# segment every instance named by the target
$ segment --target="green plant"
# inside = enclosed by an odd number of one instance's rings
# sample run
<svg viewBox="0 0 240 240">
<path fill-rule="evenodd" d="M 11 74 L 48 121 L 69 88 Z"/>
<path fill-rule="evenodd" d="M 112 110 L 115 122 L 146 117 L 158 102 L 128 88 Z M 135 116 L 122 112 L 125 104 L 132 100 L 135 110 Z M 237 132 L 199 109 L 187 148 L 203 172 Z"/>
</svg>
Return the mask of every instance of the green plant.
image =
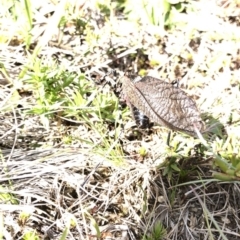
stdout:
<svg viewBox="0 0 240 240">
<path fill-rule="evenodd" d="M 186 142 L 181 141 L 181 143 L 177 138 L 176 140 L 171 137 L 171 135 L 168 134 L 168 136 L 166 140 L 167 144 L 170 144 L 170 146 L 166 146 L 166 153 L 167 157 L 166 157 L 164 162 L 159 166 L 159 168 L 164 167 L 163 176 L 168 176 L 168 179 L 172 179 L 172 177 L 173 173 L 180 172 L 181 172 L 181 169 L 179 167 L 179 162 L 178 164 L 179 159 L 184 157 L 184 154 L 186 157 L 188 153 L 185 150 L 184 152 L 184 147 L 185 149 L 187 145 Z"/>
<path fill-rule="evenodd" d="M 83 74 L 78 75 L 67 71 L 63 68 L 60 68 L 56 63 L 52 63 L 52 65 L 45 65 L 41 60 L 37 60 L 29 68 L 32 72 L 27 72 L 25 82 L 33 92 L 36 103 L 27 112 L 27 114 L 36 114 L 41 116 L 42 122 L 46 128 L 49 128 L 50 122 L 53 118 L 61 121 L 61 118 L 77 121 L 81 121 L 95 131 L 96 134 L 100 136 L 99 144 L 94 147 L 94 151 L 108 158 L 122 159 L 123 154 L 121 145 L 118 142 L 118 138 L 121 130 L 120 123 L 126 116 L 128 112 L 119 110 L 119 100 L 110 90 L 107 86 L 103 88 L 95 86 L 92 80 L 87 80 Z M 72 137 L 64 138 L 64 141 L 73 141 Z M 109 126 L 111 126 L 112 131 L 109 131 Z"/>
<path fill-rule="evenodd" d="M 214 172 L 213 175 L 214 178 L 219 179 L 223 181 L 240 181 L 240 162 L 239 145 L 237 144 L 237 140 L 235 135 L 228 136 L 227 140 L 221 139 L 216 139 L 212 146 L 214 151 L 218 153 L 218 157 L 214 157 L 214 163 L 220 168 L 221 172 Z"/>
<path fill-rule="evenodd" d="M 142 240 L 160 240 L 164 238 L 166 236 L 167 232 L 166 230 L 160 221 L 156 221 L 154 224 L 154 225 L 150 231 L 149 229 L 149 233 L 143 236 Z"/>
<path fill-rule="evenodd" d="M 93 130 L 99 135 L 100 139 L 98 143 L 94 145 L 93 151 L 106 159 L 110 160 L 116 164 L 121 166 L 124 161 L 124 155 L 122 147 L 120 143 L 119 142 L 119 137 L 121 133 L 121 126 L 117 124 L 113 131 L 111 133 L 107 130 L 107 126 L 101 123 L 99 124 L 94 124 L 87 121 L 90 125 Z"/>
<path fill-rule="evenodd" d="M 63 232 L 60 238 L 60 240 L 65 240 L 67 237 L 69 230 L 69 229 L 70 228 L 66 227 Z"/>
<path fill-rule="evenodd" d="M 33 8 L 30 0 L 25 0 L 23 1 L 8 1 L 9 5 L 8 9 L 11 13 L 12 18 L 16 25 L 16 31 L 18 40 L 23 39 L 24 43 L 28 49 L 30 45 L 32 40 L 32 36 L 30 32 L 31 31 L 33 26 L 32 22 L 33 18 Z"/>
<path fill-rule="evenodd" d="M 76 117 L 77 120 L 85 118 L 93 117 L 98 121 L 113 121 L 116 117 L 118 106 L 118 100 L 113 93 L 108 90 L 98 90 L 92 81 L 86 79 L 84 75 L 78 75 L 69 72 L 63 68 L 61 69 L 58 65 L 54 63 L 51 65 L 45 65 L 38 59 L 30 68 L 31 70 L 26 77 L 25 81 L 32 90 L 37 101 L 37 104 L 27 113 L 42 114 L 51 118 L 55 115 L 56 112 L 61 112 L 61 115 L 67 117 Z"/>
<path fill-rule="evenodd" d="M 112 14 L 113 16 L 114 12 L 119 11 L 121 12 L 123 8 L 123 6 L 126 1 L 127 0 L 119 0 L 115 1 L 105 0 L 96 0 L 96 5 L 97 7 L 106 18 L 109 18 Z"/>
<path fill-rule="evenodd" d="M 144 23 L 160 26 L 163 28 L 166 26 L 166 27 L 170 27 L 177 22 L 175 19 L 177 15 L 184 11 L 187 7 L 187 3 L 180 1 L 160 0 L 154 1 L 156 0 L 143 0 L 139 1 L 135 0 L 136 1 L 130 0 L 126 0 L 124 4 L 123 3 L 125 13 L 128 17 L 130 21 L 132 21 L 136 22 L 140 21 Z"/>
<path fill-rule="evenodd" d="M 39 240 L 39 237 L 37 236 L 35 231 L 29 231 L 24 234 L 22 239 L 25 240 Z"/>
<path fill-rule="evenodd" d="M 145 157 L 147 154 L 147 149 L 146 148 L 142 146 L 142 147 L 139 148 L 139 153 L 141 157 Z"/>
<path fill-rule="evenodd" d="M 171 179 L 174 172 L 179 172 L 181 171 L 179 167 L 178 166 L 177 160 L 179 159 L 179 156 L 177 155 L 169 157 L 166 158 L 166 165 L 163 172 L 163 176 L 167 175 L 169 179 Z"/>
<path fill-rule="evenodd" d="M 233 133 L 232 136 L 228 136 L 226 140 L 217 138 L 210 146 L 200 133 L 197 130 L 197 134 L 202 144 L 206 147 L 207 151 L 205 153 L 206 156 L 209 155 L 213 157 L 214 161 L 215 164 L 221 169 L 222 173 L 216 172 L 213 173 L 213 177 L 220 180 L 225 181 L 239 181 L 240 179 L 240 158 L 238 152 L 239 154 L 239 145 L 235 142 L 239 140 L 237 140 L 237 136 Z"/>
<path fill-rule="evenodd" d="M 32 70 L 30 73 L 29 71 L 25 81 L 33 92 L 33 94 L 36 99 L 36 103 L 28 113 L 31 114 L 37 114 L 42 115 L 43 122 L 48 123 L 47 119 L 53 117 L 55 112 L 61 112 L 63 107 L 67 105 L 67 95 L 72 93 L 70 92 L 68 93 L 70 85 L 73 84 L 73 79 L 74 81 L 75 76 L 74 74 L 70 74 L 66 71 L 57 68 L 57 66 L 53 64 L 53 66 L 45 66 L 40 60 L 36 60 L 31 69 Z"/>
<path fill-rule="evenodd" d="M 142 207 L 141 214 L 141 218 L 145 219 L 149 219 L 147 220 L 147 225 L 144 226 L 144 234 L 142 238 L 140 239 L 145 240 L 159 240 L 163 239 L 166 235 L 167 232 L 165 228 L 161 222 L 157 220 L 157 221 L 152 218 L 152 217 L 156 216 L 155 213 L 155 211 L 153 209 L 152 211 L 149 218 L 148 211 L 149 213 L 149 207 L 148 209 L 149 203 L 147 193 L 142 187 L 143 186 L 139 185 L 143 195 Z M 150 228 L 150 225 L 153 221 L 154 223 Z"/>
<path fill-rule="evenodd" d="M 30 213 L 28 212 L 21 212 L 19 215 L 18 222 L 20 226 L 24 226 L 26 224 L 30 217 Z"/>
<path fill-rule="evenodd" d="M 18 202 L 14 196 L 4 187 L 0 186 L 0 202 L 3 204 L 18 204 Z"/>
</svg>

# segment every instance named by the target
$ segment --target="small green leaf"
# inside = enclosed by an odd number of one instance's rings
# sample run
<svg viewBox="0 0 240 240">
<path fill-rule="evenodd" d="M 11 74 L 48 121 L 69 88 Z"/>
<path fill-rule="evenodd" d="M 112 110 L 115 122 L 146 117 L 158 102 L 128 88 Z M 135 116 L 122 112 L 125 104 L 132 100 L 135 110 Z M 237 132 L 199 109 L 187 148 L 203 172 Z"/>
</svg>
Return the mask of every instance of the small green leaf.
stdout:
<svg viewBox="0 0 240 240">
<path fill-rule="evenodd" d="M 178 168 L 177 164 L 173 164 L 172 163 L 171 168 L 178 172 L 182 171 Z"/>
</svg>

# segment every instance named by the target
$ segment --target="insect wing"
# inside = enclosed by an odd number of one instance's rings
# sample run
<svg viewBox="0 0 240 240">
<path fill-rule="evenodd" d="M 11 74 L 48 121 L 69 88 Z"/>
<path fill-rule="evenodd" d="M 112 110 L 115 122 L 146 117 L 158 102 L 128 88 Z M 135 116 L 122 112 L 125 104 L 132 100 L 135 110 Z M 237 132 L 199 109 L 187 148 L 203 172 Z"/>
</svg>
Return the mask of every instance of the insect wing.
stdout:
<svg viewBox="0 0 240 240">
<path fill-rule="evenodd" d="M 196 106 L 195 102 L 183 91 L 179 88 L 170 83 L 165 82 L 155 78 L 149 77 L 144 77 L 142 80 L 135 83 L 135 86 L 144 98 L 147 103 L 149 107 L 151 116 L 147 115 L 152 120 L 156 122 L 164 125 L 172 129 L 187 132 L 194 135 L 195 125 L 201 131 L 203 126 L 200 124 L 201 120 L 200 115 Z"/>
</svg>

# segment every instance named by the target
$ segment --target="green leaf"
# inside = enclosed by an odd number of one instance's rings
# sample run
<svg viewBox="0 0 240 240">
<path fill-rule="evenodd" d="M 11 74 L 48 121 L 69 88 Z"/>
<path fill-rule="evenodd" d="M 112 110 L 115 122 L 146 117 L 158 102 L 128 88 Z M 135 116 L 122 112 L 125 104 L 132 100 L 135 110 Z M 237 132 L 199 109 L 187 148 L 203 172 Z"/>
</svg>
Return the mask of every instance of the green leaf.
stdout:
<svg viewBox="0 0 240 240">
<path fill-rule="evenodd" d="M 178 168 L 177 164 L 173 164 L 172 163 L 171 168 L 178 172 L 182 171 Z"/>
</svg>

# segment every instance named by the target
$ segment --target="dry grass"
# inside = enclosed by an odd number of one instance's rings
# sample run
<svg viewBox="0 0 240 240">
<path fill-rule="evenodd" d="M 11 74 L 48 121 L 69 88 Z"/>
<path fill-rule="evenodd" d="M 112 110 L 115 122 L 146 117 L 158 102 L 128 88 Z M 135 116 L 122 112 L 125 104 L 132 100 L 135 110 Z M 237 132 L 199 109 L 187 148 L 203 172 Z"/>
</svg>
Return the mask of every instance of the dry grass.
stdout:
<svg viewBox="0 0 240 240">
<path fill-rule="evenodd" d="M 0 132 L 1 169 L 0 174 L 0 239 L 161 239 L 153 236 L 154 228 L 159 222 L 163 225 L 162 239 L 240 239 L 240 199 L 239 176 L 235 176 L 233 182 L 223 182 L 212 177 L 212 171 L 220 171 L 214 164 L 216 155 L 239 161 L 240 121 L 240 79 L 239 64 L 240 58 L 238 1 L 195 1 L 191 5 L 195 12 L 187 10 L 187 14 L 176 14 L 175 19 L 177 23 L 172 29 L 165 30 L 162 26 L 153 25 L 148 22 L 129 19 L 113 6 L 102 12 L 96 6 L 95 1 L 63 1 L 59 4 L 47 1 L 38 5 L 32 0 L 33 23 L 32 27 L 24 10 L 24 1 L 17 3 L 15 10 L 10 0 L 1 6 L 0 15 L 1 72 L 0 77 L 0 118 L 2 122 Z M 137 129 L 125 104 L 121 102 L 121 88 L 120 77 L 124 71 L 148 75 L 170 81 L 180 77 L 180 87 L 195 99 L 206 124 L 211 130 L 207 137 L 208 150 L 202 145 L 200 140 L 178 133 L 172 133 L 171 148 L 166 145 L 168 130 L 160 126 L 154 126 L 148 131 Z M 104 74 L 113 69 L 117 71 L 117 76 L 108 75 L 106 84 L 101 81 Z M 35 231 L 35 238 L 30 238 L 27 234 Z M 63 27 L 58 28 L 58 23 L 61 18 Z"/>
</svg>

